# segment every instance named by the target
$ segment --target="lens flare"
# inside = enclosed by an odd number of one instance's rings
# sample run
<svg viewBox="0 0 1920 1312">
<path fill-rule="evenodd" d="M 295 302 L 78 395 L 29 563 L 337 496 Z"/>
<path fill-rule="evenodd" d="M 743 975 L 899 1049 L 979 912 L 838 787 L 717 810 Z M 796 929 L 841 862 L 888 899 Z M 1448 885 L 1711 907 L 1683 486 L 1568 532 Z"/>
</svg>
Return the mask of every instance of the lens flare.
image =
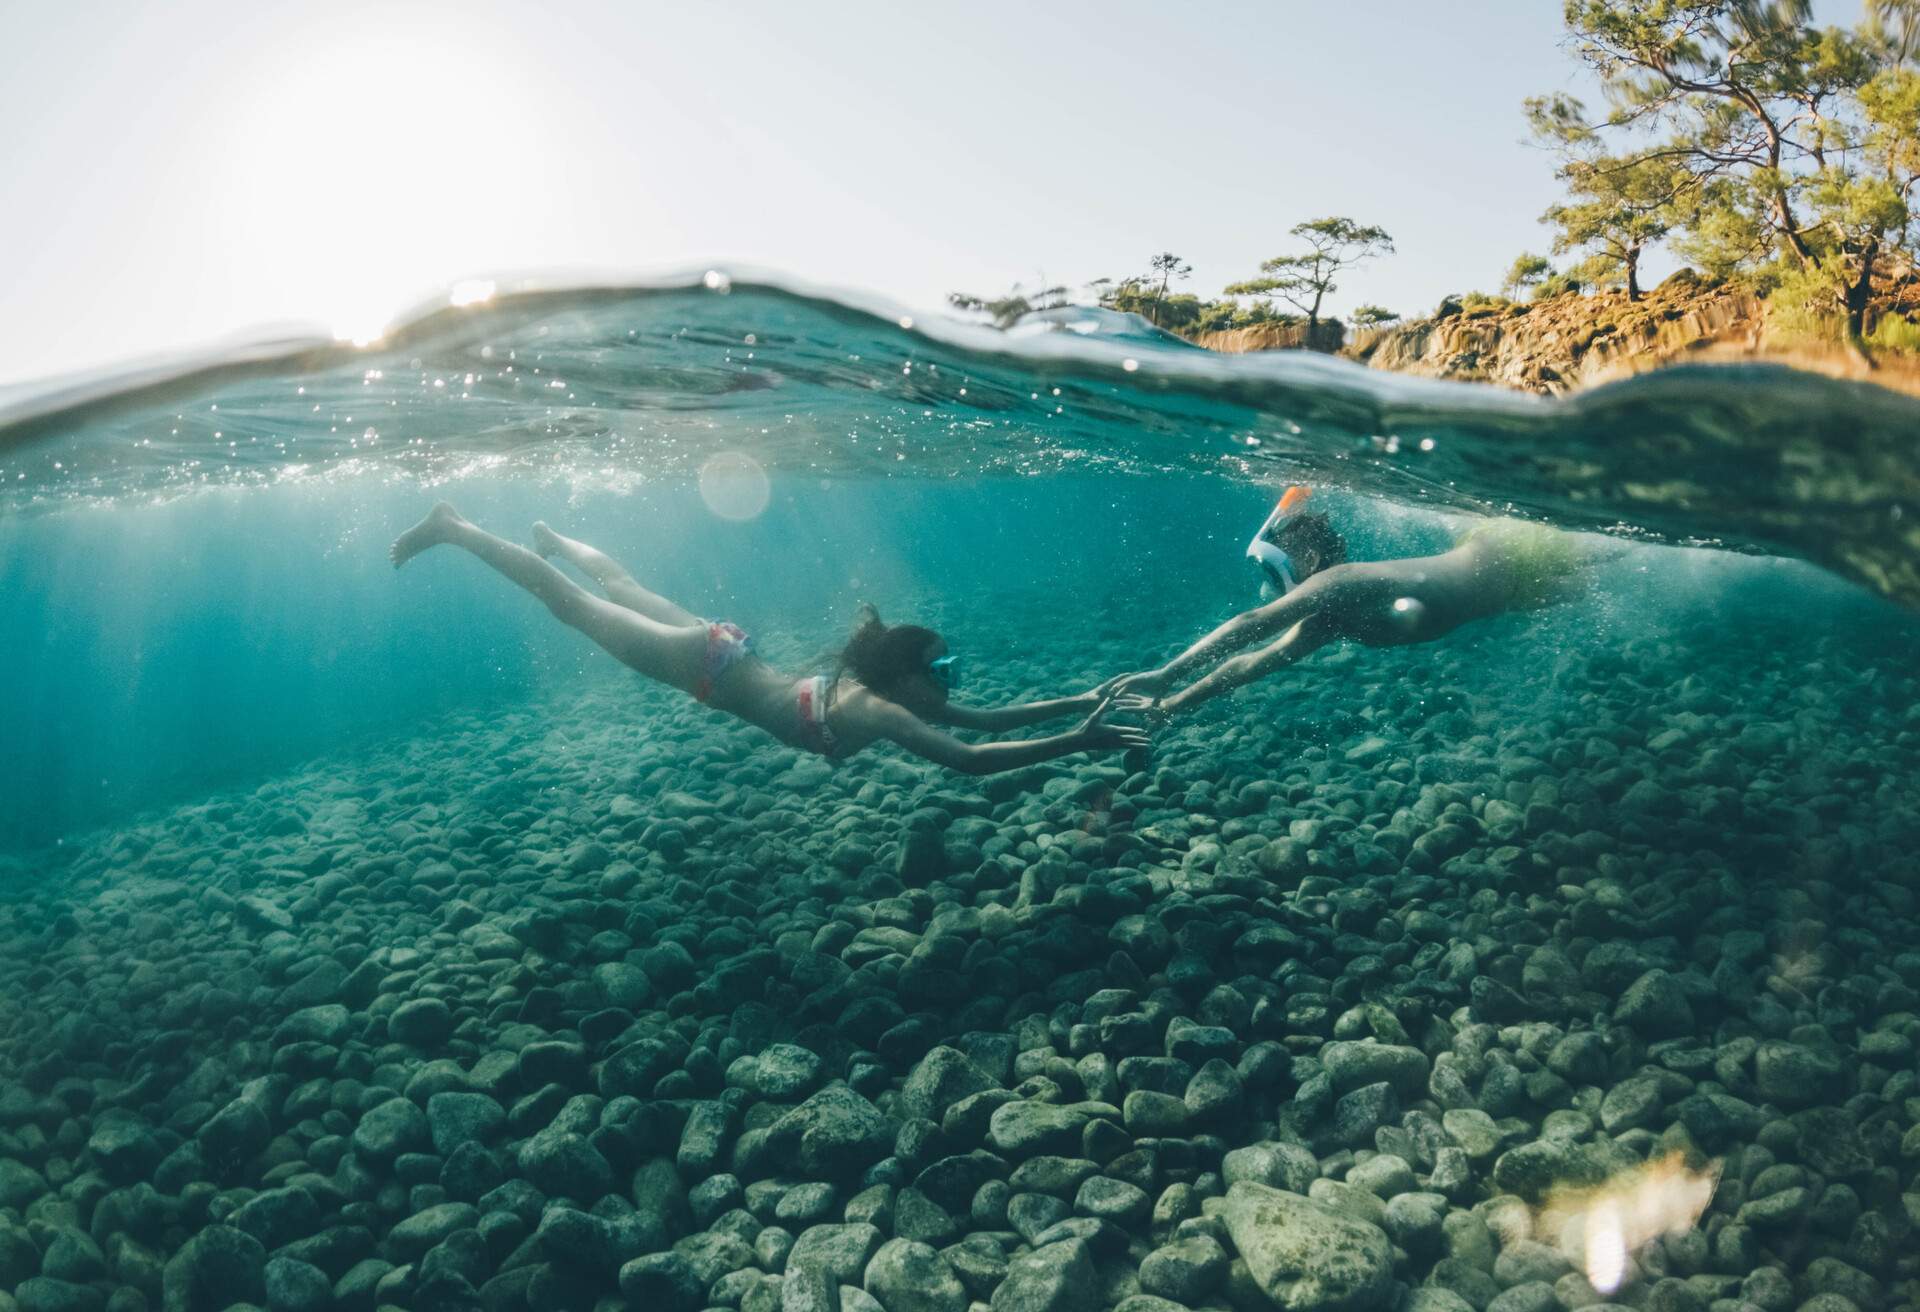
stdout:
<svg viewBox="0 0 1920 1312">
<path fill-rule="evenodd" d="M 715 454 L 702 465 L 698 477 L 700 495 L 710 511 L 721 518 L 736 521 L 753 520 L 765 511 L 770 500 L 770 482 L 764 469 L 758 461 L 741 452 L 727 451 Z"/>
<path fill-rule="evenodd" d="M 1688 1166 L 1683 1153 L 1674 1152 L 1619 1174 L 1592 1188 L 1556 1190 L 1547 1200 L 1538 1217 L 1536 1231 L 1543 1236 L 1556 1236 L 1563 1253 L 1580 1269 L 1597 1292 L 1610 1296 L 1625 1279 L 1631 1254 L 1662 1236 L 1683 1234 L 1696 1225 L 1712 1199 L 1722 1168 L 1717 1160 L 1697 1170 Z"/>
</svg>

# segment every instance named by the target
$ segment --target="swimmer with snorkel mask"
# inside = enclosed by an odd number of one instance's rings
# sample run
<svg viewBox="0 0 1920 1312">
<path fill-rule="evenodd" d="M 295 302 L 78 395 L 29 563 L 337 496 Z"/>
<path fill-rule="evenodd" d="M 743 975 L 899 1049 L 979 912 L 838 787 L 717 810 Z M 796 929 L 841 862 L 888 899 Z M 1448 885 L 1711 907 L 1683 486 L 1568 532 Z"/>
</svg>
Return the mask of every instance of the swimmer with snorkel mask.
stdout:
<svg viewBox="0 0 1920 1312">
<path fill-rule="evenodd" d="M 1289 486 L 1245 551 L 1261 570 L 1263 605 L 1231 618 L 1162 667 L 1118 677 L 1102 689 L 1157 697 L 1151 716 L 1156 721 L 1184 712 L 1290 665 L 1330 642 L 1345 639 L 1371 646 L 1400 646 L 1432 641 L 1469 622 L 1513 611 L 1539 609 L 1576 593 L 1590 555 L 1573 536 L 1546 525 L 1511 519 L 1485 519 L 1462 535 L 1452 549 L 1438 555 L 1376 562 L 1348 562 L 1346 542 L 1326 514 L 1312 509 L 1310 488 Z M 1168 697 L 1158 695 L 1201 669 L 1209 672 Z"/>
</svg>

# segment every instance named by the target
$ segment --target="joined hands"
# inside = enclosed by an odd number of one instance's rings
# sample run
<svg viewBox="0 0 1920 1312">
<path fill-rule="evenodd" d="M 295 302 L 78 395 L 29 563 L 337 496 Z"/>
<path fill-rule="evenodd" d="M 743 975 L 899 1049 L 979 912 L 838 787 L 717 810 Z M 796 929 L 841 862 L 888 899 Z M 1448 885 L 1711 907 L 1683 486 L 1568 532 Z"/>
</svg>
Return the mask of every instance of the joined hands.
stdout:
<svg viewBox="0 0 1920 1312">
<path fill-rule="evenodd" d="M 1086 741 L 1089 750 L 1124 750 L 1147 747 L 1150 742 L 1147 730 L 1137 726 L 1108 723 L 1108 717 L 1115 713 L 1151 713 L 1152 705 L 1146 697 L 1122 694 L 1103 685 L 1092 694 L 1100 697 L 1092 712 L 1074 732 Z"/>
</svg>

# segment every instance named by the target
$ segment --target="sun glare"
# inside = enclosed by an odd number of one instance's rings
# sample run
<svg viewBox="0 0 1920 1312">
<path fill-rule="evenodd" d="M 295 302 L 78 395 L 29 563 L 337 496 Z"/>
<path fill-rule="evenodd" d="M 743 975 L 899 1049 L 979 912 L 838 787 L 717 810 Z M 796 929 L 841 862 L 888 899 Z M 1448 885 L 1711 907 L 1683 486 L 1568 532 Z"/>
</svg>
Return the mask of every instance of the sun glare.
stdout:
<svg viewBox="0 0 1920 1312">
<path fill-rule="evenodd" d="M 494 297 L 496 290 L 495 281 L 488 279 L 463 279 L 452 286 L 449 295 L 449 304 L 454 307 L 463 307 L 486 303 Z"/>
<path fill-rule="evenodd" d="M 369 347 L 384 338 L 389 325 L 388 315 L 380 314 L 356 322 L 352 321 L 336 323 L 331 332 L 336 341 L 348 343 L 357 348 Z"/>
<path fill-rule="evenodd" d="M 491 281 L 461 277 L 511 260 L 540 226 L 540 98 L 528 92 L 525 73 L 478 43 L 463 44 L 442 29 L 412 30 L 389 24 L 343 42 L 336 33 L 315 41 L 299 62 L 257 82 L 245 111 L 231 113 L 232 150 L 224 152 L 225 188 L 241 218 L 235 229 L 236 265 L 265 268 L 282 300 L 331 325 L 338 339 L 364 345 L 380 338 L 398 314 L 439 284 L 453 305 L 481 304 L 495 293 Z"/>
</svg>

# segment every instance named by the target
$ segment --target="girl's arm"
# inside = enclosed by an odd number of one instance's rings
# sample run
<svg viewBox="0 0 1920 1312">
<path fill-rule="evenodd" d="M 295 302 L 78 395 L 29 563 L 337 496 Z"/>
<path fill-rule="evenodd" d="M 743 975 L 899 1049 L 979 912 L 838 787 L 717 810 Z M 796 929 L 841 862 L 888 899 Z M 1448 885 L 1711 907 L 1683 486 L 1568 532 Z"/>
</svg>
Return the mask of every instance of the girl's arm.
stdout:
<svg viewBox="0 0 1920 1312">
<path fill-rule="evenodd" d="M 914 754 L 942 766 L 972 775 L 985 775 L 1028 766 L 1078 752 L 1120 750 L 1146 746 L 1149 740 L 1143 729 L 1108 724 L 1104 718 L 1115 709 L 1133 710 L 1139 698 L 1118 702 L 1110 695 L 1074 730 L 1038 739 L 967 744 L 933 727 L 898 705 L 879 699 L 859 712 L 861 731 L 892 741 Z"/>
<path fill-rule="evenodd" d="M 1165 717 L 1189 711 L 1207 701 L 1235 690 L 1289 665 L 1322 646 L 1337 636 L 1334 626 L 1319 619 L 1311 618 L 1291 626 L 1278 640 L 1263 648 L 1241 652 L 1220 664 L 1204 677 L 1159 704 L 1158 715 Z"/>
<path fill-rule="evenodd" d="M 1086 714 L 1096 707 L 1101 698 L 1093 692 L 1073 696 L 1029 702 L 1001 707 L 983 707 L 949 704 L 927 715 L 926 719 L 962 728 L 994 732 L 1023 727 L 1072 714 Z"/>
<path fill-rule="evenodd" d="M 1288 629 L 1314 614 L 1322 606 L 1328 578 L 1337 572 L 1338 567 L 1315 576 L 1277 601 L 1241 613 L 1226 621 L 1164 666 L 1124 678 L 1118 686 L 1127 691 L 1159 691 L 1195 668 L 1210 663 Z"/>
</svg>

